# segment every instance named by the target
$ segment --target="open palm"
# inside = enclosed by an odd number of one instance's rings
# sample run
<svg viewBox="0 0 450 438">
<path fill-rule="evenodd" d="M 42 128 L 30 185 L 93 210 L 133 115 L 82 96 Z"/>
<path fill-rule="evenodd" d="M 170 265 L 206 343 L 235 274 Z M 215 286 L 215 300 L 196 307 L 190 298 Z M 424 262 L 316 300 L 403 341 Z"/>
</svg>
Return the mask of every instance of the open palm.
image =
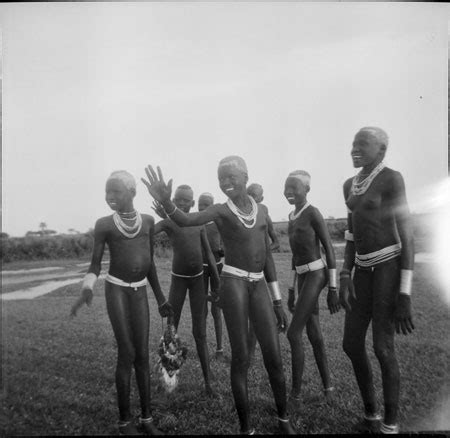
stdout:
<svg viewBox="0 0 450 438">
<path fill-rule="evenodd" d="M 148 181 L 143 178 L 141 180 L 147 188 L 151 196 L 157 201 L 162 203 L 165 201 L 170 200 L 172 191 L 172 179 L 170 179 L 166 185 L 163 177 L 162 172 L 159 166 L 157 166 L 157 174 L 151 165 L 148 165 L 145 169 Z"/>
</svg>

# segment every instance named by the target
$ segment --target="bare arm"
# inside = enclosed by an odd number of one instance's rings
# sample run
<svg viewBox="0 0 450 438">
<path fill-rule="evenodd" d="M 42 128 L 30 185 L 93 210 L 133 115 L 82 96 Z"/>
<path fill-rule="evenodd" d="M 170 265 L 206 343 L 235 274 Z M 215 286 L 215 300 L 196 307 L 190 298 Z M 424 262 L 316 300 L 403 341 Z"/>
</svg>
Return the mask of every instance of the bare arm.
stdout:
<svg viewBox="0 0 450 438">
<path fill-rule="evenodd" d="M 312 224 L 312 226 L 318 236 L 321 243 L 325 250 L 326 258 L 328 269 L 336 269 L 336 263 L 335 254 L 331 239 L 325 222 L 322 216 L 318 210 L 314 210 Z"/>
<path fill-rule="evenodd" d="M 268 233 L 270 238 L 272 242 L 271 247 L 271 251 L 275 251 L 279 249 L 280 248 L 280 244 L 277 235 L 273 226 L 273 223 L 269 215 L 267 217 L 268 229 Z"/>
<path fill-rule="evenodd" d="M 404 181 L 400 173 L 396 172 L 392 185 L 392 201 L 395 218 L 402 247 L 401 254 L 401 269 L 409 270 L 413 270 L 414 264 L 414 243 L 412 223 L 408 204 L 406 198 L 405 186 Z"/>
<path fill-rule="evenodd" d="M 219 276 L 216 263 L 215 258 L 213 254 L 206 234 L 206 231 L 203 227 L 200 234 L 201 239 L 201 243 L 203 247 L 210 273 L 211 273 L 211 286 L 214 291 L 219 290 Z"/>
</svg>

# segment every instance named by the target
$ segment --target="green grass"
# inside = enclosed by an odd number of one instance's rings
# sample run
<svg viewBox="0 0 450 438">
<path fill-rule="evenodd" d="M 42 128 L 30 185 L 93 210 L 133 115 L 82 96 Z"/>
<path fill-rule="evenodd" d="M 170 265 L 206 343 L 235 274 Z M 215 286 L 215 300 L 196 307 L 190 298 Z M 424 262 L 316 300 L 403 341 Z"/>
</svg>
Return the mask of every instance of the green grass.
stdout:
<svg viewBox="0 0 450 438">
<path fill-rule="evenodd" d="M 103 282 L 99 281 L 95 289 L 95 297 L 91 308 L 83 308 L 75 319 L 68 318 L 70 307 L 79 294 L 79 284 L 62 288 L 47 295 L 30 301 L 11 301 L 2 303 L 2 376 L 1 435 L 117 435 L 117 413 L 114 377 L 116 346 L 105 306 Z M 404 431 L 431 430 L 436 428 L 436 411 L 450 394 L 450 347 L 448 337 L 450 327 L 448 309 L 441 300 L 442 289 L 426 264 L 417 264 L 414 280 L 414 313 L 416 329 L 413 335 L 397 337 L 396 346 L 402 377 L 401 384 L 400 421 Z M 189 348 L 188 359 L 181 372 L 179 388 L 167 397 L 155 393 L 155 400 L 168 403 L 167 411 L 156 409 L 156 416 L 161 428 L 170 434 L 234 434 L 240 431 L 229 384 L 229 365 L 210 359 L 215 379 L 213 383 L 219 397 L 212 399 L 202 396 L 203 382 L 192 336 L 189 308 L 186 302 L 178 333 Z M 360 397 L 351 366 L 341 347 L 344 319 L 344 312 L 331 316 L 326 308 L 325 296 L 323 292 L 320 297 L 321 323 L 336 395 L 331 406 L 325 404 L 321 395 L 321 383 L 310 345 L 305 336 L 306 358 L 303 391 L 303 409 L 293 417 L 301 433 L 349 433 L 351 425 L 361 413 Z M 258 348 L 255 360 L 249 372 L 249 393 L 253 425 L 260 434 L 276 433 L 274 402 Z M 149 293 L 151 313 L 150 340 L 152 369 L 157 360 L 156 349 L 163 329 L 153 294 Z M 276 253 L 274 257 L 277 265 L 281 290 L 285 295 L 290 272 L 290 253 Z M 166 295 L 169 287 L 170 259 L 157 259 L 160 280 Z M 373 366 L 378 398 L 382 400 L 379 366 L 373 354 L 370 329 L 367 344 Z M 290 384 L 290 349 L 286 337 L 281 334 L 280 338 L 288 388 Z M 211 356 L 215 349 L 213 321 L 208 315 L 208 342 Z M 133 381 L 132 399 L 134 414 L 139 415 L 137 390 Z M 225 332 L 224 347 L 226 354 L 230 352 L 228 340 Z M 156 385 L 156 375 L 152 370 L 152 382 Z"/>
</svg>

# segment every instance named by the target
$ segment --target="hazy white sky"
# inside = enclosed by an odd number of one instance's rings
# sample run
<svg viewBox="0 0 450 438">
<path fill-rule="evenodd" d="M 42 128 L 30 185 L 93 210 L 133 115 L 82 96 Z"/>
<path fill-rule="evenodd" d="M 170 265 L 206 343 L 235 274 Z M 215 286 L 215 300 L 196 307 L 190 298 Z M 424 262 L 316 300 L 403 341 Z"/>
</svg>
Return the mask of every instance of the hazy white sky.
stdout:
<svg viewBox="0 0 450 438">
<path fill-rule="evenodd" d="M 226 155 L 237 154 L 247 159 L 250 182 L 259 182 L 265 188 L 265 200 L 274 221 L 287 218 L 290 207 L 282 195 L 286 174 L 295 169 L 307 169 L 313 177 L 309 200 L 326 216 L 344 217 L 346 212 L 342 194 L 342 182 L 354 173 L 349 154 L 353 136 L 361 126 L 372 125 L 383 127 L 391 137 L 386 163 L 403 173 L 412 210 L 420 210 L 420 198 L 424 191 L 447 176 L 447 68 L 448 8 L 447 4 L 405 3 L 141 3 L 77 3 L 0 4 L 3 66 L 3 176 L 2 193 L 3 231 L 15 236 L 38 228 L 40 221 L 63 233 L 71 227 L 83 232 L 92 227 L 97 218 L 111 213 L 104 200 L 104 181 L 113 170 L 128 169 L 139 180 L 146 164 L 161 165 L 166 177 L 174 177 L 174 184 L 191 184 L 197 197 L 202 191 L 211 191 L 220 203 L 226 199 L 217 186 L 217 163 Z M 140 180 L 135 205 L 142 212 L 151 213 L 151 200 Z"/>
</svg>

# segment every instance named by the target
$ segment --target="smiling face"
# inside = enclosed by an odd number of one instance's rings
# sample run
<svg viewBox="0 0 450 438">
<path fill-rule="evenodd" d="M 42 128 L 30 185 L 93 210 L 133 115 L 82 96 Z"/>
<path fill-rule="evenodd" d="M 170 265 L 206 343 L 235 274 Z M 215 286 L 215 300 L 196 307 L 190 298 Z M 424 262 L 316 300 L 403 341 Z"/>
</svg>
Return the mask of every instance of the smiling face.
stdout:
<svg viewBox="0 0 450 438">
<path fill-rule="evenodd" d="M 173 202 L 177 208 L 186 213 L 188 213 L 193 206 L 194 206 L 195 202 L 193 198 L 193 192 L 191 189 L 177 188 L 174 195 Z"/>
<path fill-rule="evenodd" d="M 287 177 L 285 184 L 284 195 L 289 203 L 289 204 L 294 205 L 305 203 L 307 194 L 309 191 L 309 186 L 296 177 Z"/>
<path fill-rule="evenodd" d="M 222 191 L 225 195 L 231 199 L 234 199 L 239 196 L 246 193 L 246 186 L 248 179 L 247 174 L 241 170 L 231 165 L 221 165 L 218 170 L 218 174 L 219 184 Z"/>
<path fill-rule="evenodd" d="M 365 131 L 359 131 L 356 135 L 353 142 L 351 152 L 352 161 L 355 168 L 366 167 L 374 167 L 383 160 L 386 150 L 386 145 L 381 142 L 376 136 L 369 132 Z"/>
<path fill-rule="evenodd" d="M 128 189 L 125 185 L 123 181 L 119 179 L 109 179 L 106 184 L 105 191 L 105 200 L 112 210 L 119 212 L 128 212 L 133 210 L 133 199 L 136 193 L 134 189 Z"/>
</svg>

